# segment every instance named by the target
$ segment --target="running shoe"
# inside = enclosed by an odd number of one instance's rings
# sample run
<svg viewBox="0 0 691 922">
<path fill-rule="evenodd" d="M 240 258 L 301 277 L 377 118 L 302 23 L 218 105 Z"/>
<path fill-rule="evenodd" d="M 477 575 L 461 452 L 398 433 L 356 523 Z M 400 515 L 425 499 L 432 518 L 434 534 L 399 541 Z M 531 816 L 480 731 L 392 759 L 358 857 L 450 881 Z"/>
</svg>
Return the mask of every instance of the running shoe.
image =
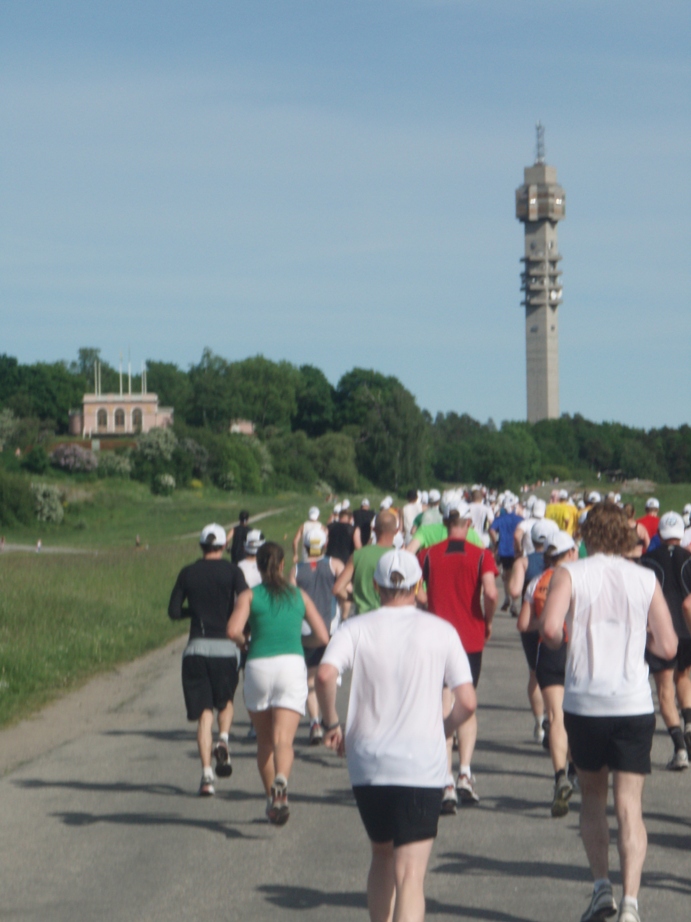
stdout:
<svg viewBox="0 0 691 922">
<path fill-rule="evenodd" d="M 510 603 L 508 599 L 505 599 L 505 600 L 500 610 L 501 612 L 505 612 L 509 610 Z"/>
<path fill-rule="evenodd" d="M 454 785 L 450 784 L 445 787 L 442 800 L 440 812 L 441 815 L 456 815 L 457 812 L 458 798 Z"/>
<path fill-rule="evenodd" d="M 555 818 L 562 817 L 568 814 L 569 810 L 568 802 L 573 792 L 573 788 L 571 783 L 566 775 L 562 775 L 559 780 L 555 785 L 553 800 L 551 806 L 551 815 Z"/>
<path fill-rule="evenodd" d="M 310 725 L 309 745 L 313 746 L 321 744 L 323 740 L 323 730 L 319 722 L 315 722 Z"/>
<path fill-rule="evenodd" d="M 474 787 L 475 777 L 464 774 L 459 774 L 456 784 L 456 791 L 461 805 L 474 805 L 478 803 L 480 798 L 475 791 Z"/>
<path fill-rule="evenodd" d="M 230 777 L 233 772 L 228 745 L 224 740 L 219 740 L 213 750 L 212 754 L 216 761 L 216 765 L 215 772 L 218 777 Z"/>
<path fill-rule="evenodd" d="M 545 731 L 543 726 L 542 721 L 536 721 L 534 728 L 533 736 L 534 740 L 537 744 L 542 744 L 545 736 Z"/>
<path fill-rule="evenodd" d="M 608 882 L 596 891 L 594 889 L 591 899 L 590 904 L 588 908 L 581 918 L 581 922 L 600 922 L 615 915 L 617 908 L 613 895 L 611 884 Z"/>
<path fill-rule="evenodd" d="M 542 741 L 542 745 L 544 750 L 549 751 L 549 738 L 550 726 L 549 719 L 545 718 L 542 725 L 544 733 Z"/>
<path fill-rule="evenodd" d="M 682 771 L 689 768 L 689 756 L 687 751 L 684 749 L 675 751 L 674 755 L 666 765 L 666 769 L 670 771 Z"/>
<path fill-rule="evenodd" d="M 567 773 L 568 779 L 572 787 L 573 793 L 579 793 L 580 789 L 577 772 L 576 772 L 575 768 L 571 769 L 571 767 Z"/>
<path fill-rule="evenodd" d="M 214 796 L 215 792 L 213 776 L 202 775 L 202 777 L 198 793 L 202 797 L 209 797 Z"/>
<path fill-rule="evenodd" d="M 618 918 L 618 922 L 641 922 L 640 916 L 636 908 L 628 904 L 625 905 L 621 904 L 620 911 Z"/>
<path fill-rule="evenodd" d="M 281 826 L 287 822 L 290 814 L 287 791 L 287 781 L 285 777 L 279 774 L 275 778 L 273 785 L 271 787 L 271 803 L 267 807 L 266 813 L 270 823 Z"/>
</svg>

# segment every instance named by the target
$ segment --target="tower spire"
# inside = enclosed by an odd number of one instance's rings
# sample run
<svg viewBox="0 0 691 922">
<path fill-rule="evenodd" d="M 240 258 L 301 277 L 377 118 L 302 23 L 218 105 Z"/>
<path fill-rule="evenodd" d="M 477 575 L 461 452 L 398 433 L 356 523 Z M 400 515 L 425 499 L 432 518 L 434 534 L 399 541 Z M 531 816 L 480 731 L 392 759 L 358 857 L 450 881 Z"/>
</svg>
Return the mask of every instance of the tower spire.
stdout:
<svg viewBox="0 0 691 922">
<path fill-rule="evenodd" d="M 544 139 L 545 129 L 543 125 L 539 119 L 536 124 L 536 157 L 535 164 L 545 164 L 545 143 Z"/>
</svg>

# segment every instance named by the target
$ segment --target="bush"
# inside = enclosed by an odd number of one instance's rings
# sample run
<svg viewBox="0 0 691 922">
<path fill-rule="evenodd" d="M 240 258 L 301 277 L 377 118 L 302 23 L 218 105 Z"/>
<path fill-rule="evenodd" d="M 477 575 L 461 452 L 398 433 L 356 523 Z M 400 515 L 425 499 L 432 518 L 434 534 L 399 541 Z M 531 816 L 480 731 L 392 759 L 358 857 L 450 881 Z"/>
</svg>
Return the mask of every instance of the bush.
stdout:
<svg viewBox="0 0 691 922">
<path fill-rule="evenodd" d="M 137 450 L 146 460 L 154 462 L 159 461 L 171 461 L 175 450 L 178 444 L 178 440 L 174 433 L 171 429 L 154 428 L 139 437 L 137 444 Z"/>
<path fill-rule="evenodd" d="M 219 488 L 230 492 L 231 491 L 236 489 L 238 485 L 238 476 L 235 470 L 229 470 L 218 475 L 216 479 L 216 484 Z"/>
<path fill-rule="evenodd" d="M 132 465 L 128 454 L 109 452 L 101 452 L 98 457 L 98 474 L 102 477 L 112 477 L 129 478 L 132 470 Z"/>
<path fill-rule="evenodd" d="M 31 488 L 34 496 L 36 517 L 39 521 L 57 523 L 63 522 L 64 514 L 64 510 L 61 497 L 61 492 L 57 486 L 42 483 L 32 483 Z"/>
<path fill-rule="evenodd" d="M 49 457 L 43 446 L 37 445 L 30 450 L 25 456 L 22 462 L 23 467 L 32 473 L 36 473 L 41 474 L 46 472 L 49 466 Z"/>
<path fill-rule="evenodd" d="M 90 450 L 84 448 L 76 444 L 63 444 L 56 447 L 50 456 L 50 461 L 52 465 L 72 473 L 79 472 L 91 472 L 97 469 L 99 463 L 95 454 Z"/>
<path fill-rule="evenodd" d="M 158 495 L 165 496 L 169 496 L 175 491 L 176 485 L 175 478 L 170 474 L 162 473 L 155 476 L 152 483 L 152 492 Z"/>
<path fill-rule="evenodd" d="M 13 526 L 19 524 L 29 524 L 34 520 L 35 510 L 35 502 L 30 486 L 23 477 L 6 473 L 0 469 L 0 526 Z"/>
</svg>

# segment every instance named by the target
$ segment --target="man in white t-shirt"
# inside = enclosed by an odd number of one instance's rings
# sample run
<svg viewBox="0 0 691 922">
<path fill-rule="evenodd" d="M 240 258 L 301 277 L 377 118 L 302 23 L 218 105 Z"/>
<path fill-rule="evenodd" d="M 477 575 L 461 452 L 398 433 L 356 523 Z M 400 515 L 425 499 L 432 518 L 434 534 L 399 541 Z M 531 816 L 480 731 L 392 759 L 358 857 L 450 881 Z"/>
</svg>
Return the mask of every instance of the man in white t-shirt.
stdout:
<svg viewBox="0 0 691 922">
<path fill-rule="evenodd" d="M 368 881 L 368 907 L 372 922 L 396 919 L 422 922 L 425 912 L 424 877 L 436 834 L 443 790 L 447 777 L 446 738 L 476 711 L 476 699 L 468 660 L 455 629 L 441 618 L 423 612 L 415 607 L 415 593 L 422 574 L 417 558 L 403 550 L 392 550 L 380 557 L 374 576 L 383 607 L 342 624 L 328 645 L 317 675 L 317 692 L 324 720 L 324 743 L 347 757 L 349 774 L 360 814 L 371 844 L 372 858 Z M 336 691 L 339 674 L 353 670 L 345 738 L 336 712 Z M 447 717 L 443 718 L 441 689 L 445 684 L 453 693 L 453 706 Z"/>
</svg>

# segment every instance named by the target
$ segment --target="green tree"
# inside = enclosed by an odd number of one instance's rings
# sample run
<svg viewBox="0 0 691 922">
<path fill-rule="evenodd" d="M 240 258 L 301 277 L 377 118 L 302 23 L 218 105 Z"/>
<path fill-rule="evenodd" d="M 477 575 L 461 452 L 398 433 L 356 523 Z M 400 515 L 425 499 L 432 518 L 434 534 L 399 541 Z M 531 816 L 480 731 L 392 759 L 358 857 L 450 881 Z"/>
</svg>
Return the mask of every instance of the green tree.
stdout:
<svg viewBox="0 0 691 922">
<path fill-rule="evenodd" d="M 304 365 L 299 368 L 299 377 L 296 389 L 296 411 L 292 421 L 292 429 L 297 430 L 303 430 L 309 437 L 317 437 L 333 429 L 335 413 L 334 390 L 321 370 L 311 365 Z"/>
</svg>

